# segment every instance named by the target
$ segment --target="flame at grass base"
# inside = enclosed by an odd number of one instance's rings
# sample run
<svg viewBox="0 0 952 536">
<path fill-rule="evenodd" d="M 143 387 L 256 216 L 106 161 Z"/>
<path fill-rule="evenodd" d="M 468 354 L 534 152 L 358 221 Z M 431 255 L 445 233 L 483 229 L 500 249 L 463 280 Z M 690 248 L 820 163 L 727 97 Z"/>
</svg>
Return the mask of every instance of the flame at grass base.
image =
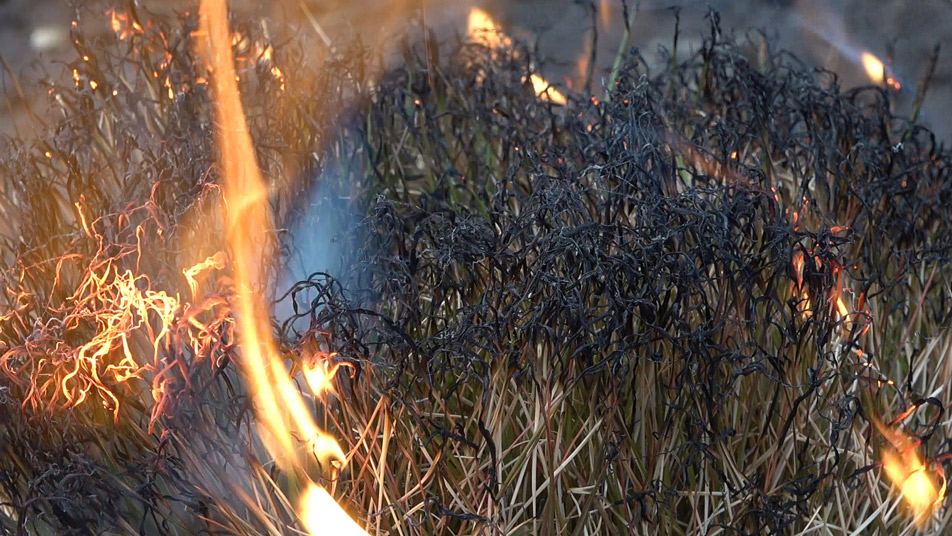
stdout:
<svg viewBox="0 0 952 536">
<path fill-rule="evenodd" d="M 366 536 L 366 532 L 358 525 L 341 509 L 330 495 L 320 486 L 310 484 L 301 499 L 299 510 L 303 525 L 308 532 L 313 535 L 354 536 Z"/>
<path fill-rule="evenodd" d="M 258 168 L 235 77 L 234 62 L 225 0 L 202 0 L 200 7 L 201 26 L 195 37 L 208 46 L 198 52 L 205 54 L 212 77 L 216 124 L 216 139 L 220 152 L 220 168 L 226 205 L 227 240 L 231 250 L 236 291 L 236 310 L 242 369 L 250 380 L 261 439 L 279 467 L 305 484 L 299 515 L 311 534 L 366 534 L 347 515 L 326 491 L 309 480 L 308 468 L 316 458 L 324 471 L 334 472 L 345 464 L 346 456 L 336 441 L 318 428 L 309 407 L 290 374 L 272 336 L 269 312 L 257 290 L 264 287 L 267 279 L 265 260 L 277 255 L 267 187 Z M 328 381 L 322 381 L 313 394 L 319 396 L 327 392 Z"/>
<path fill-rule="evenodd" d="M 930 517 L 945 498 L 946 480 L 940 465 L 936 469 L 937 474 L 933 476 L 917 452 L 918 442 L 893 426 L 887 426 L 874 419 L 877 427 L 891 444 L 883 450 L 883 467 L 888 477 L 899 490 L 901 495 L 912 510 L 916 524 L 921 527 Z M 912 412 L 906 411 L 898 421 Z M 935 485 L 937 480 L 941 482 L 940 486 Z"/>
</svg>

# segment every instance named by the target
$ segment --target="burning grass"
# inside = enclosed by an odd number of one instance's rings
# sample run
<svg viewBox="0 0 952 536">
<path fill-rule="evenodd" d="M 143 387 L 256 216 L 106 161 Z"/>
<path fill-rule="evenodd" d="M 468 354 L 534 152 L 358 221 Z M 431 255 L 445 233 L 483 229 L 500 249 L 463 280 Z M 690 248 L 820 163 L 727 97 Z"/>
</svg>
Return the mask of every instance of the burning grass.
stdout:
<svg viewBox="0 0 952 536">
<path fill-rule="evenodd" d="M 371 87 L 366 80 L 372 56 L 358 48 L 313 64 L 294 44 L 276 45 L 262 24 L 233 23 L 237 75 L 255 153 L 268 187 L 278 240 L 293 250 L 285 230 L 308 208 L 300 201 L 316 180 L 339 183 L 361 217 L 341 238 L 357 246 L 340 274 L 315 274 L 288 290 L 273 288 L 283 256 L 263 265 L 261 293 L 293 302 L 294 317 L 270 330 L 292 380 L 336 395 L 305 398 L 321 428 L 341 442 L 347 468 L 277 466 L 258 434 L 236 319 L 235 252 L 213 239 L 226 231 L 208 73 L 193 52 L 197 18 L 170 21 L 133 11 L 102 15 L 115 34 L 89 42 L 77 24 L 73 86 L 49 88 L 60 115 L 39 141 L 11 141 L 2 160 L 4 239 L 0 253 L 0 436 L 0 530 L 13 534 L 288 534 L 323 523 L 296 509 L 312 477 L 373 534 L 745 534 L 835 531 L 898 535 L 919 523 L 932 531 L 947 525 L 940 470 L 948 452 L 950 256 L 950 155 L 924 130 L 889 113 L 889 88 L 836 89 L 828 73 L 810 73 L 782 53 L 752 65 L 734 45 L 711 38 L 697 55 L 663 72 L 649 73 L 636 54 L 623 59 L 607 95 L 537 95 L 531 55 L 511 40 L 490 47 L 486 39 L 445 49 L 405 47 L 405 63 Z M 926 511 L 910 516 L 898 490 Z"/>
</svg>

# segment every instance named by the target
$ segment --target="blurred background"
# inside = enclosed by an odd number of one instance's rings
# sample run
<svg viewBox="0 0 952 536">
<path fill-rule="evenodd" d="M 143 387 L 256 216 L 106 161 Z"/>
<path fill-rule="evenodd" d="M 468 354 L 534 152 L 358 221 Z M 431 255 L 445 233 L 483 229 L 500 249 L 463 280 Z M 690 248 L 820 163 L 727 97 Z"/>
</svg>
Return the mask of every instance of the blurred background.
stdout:
<svg viewBox="0 0 952 536">
<path fill-rule="evenodd" d="M 467 15 L 474 6 L 484 10 L 508 33 L 536 45 L 542 62 L 541 71 L 554 85 L 577 90 L 586 84 L 598 93 L 626 34 L 626 14 L 631 30 L 629 40 L 651 62 L 662 62 L 661 49 L 672 50 L 676 19 L 679 25 L 678 55 L 695 51 L 709 31 L 708 11 L 719 12 L 723 34 L 749 41 L 752 56 L 758 46 L 789 50 L 809 66 L 826 68 L 836 73 L 843 88 L 874 83 L 862 56 L 870 53 L 882 62 L 902 88 L 895 93 L 896 112 L 909 113 L 936 46 L 942 48 L 919 118 L 946 141 L 952 134 L 952 0 L 840 0 L 488 0 L 278 0 L 267 2 L 236 0 L 232 7 L 258 15 L 264 24 L 284 21 L 320 55 L 328 43 L 341 48 L 354 39 L 388 51 L 404 36 L 422 40 L 425 26 L 441 39 L 465 32 Z M 42 113 L 45 88 L 39 83 L 70 83 L 68 62 L 79 60 L 70 46 L 69 30 L 72 19 L 101 15 L 102 31 L 109 31 L 105 6 L 96 12 L 82 3 L 63 0 L 0 0 L 0 78 L 3 101 L 0 105 L 0 135 L 27 134 L 31 128 L 28 108 Z M 139 0 L 134 6 L 156 12 L 184 11 L 194 7 L 192 2 L 177 0 Z"/>
</svg>

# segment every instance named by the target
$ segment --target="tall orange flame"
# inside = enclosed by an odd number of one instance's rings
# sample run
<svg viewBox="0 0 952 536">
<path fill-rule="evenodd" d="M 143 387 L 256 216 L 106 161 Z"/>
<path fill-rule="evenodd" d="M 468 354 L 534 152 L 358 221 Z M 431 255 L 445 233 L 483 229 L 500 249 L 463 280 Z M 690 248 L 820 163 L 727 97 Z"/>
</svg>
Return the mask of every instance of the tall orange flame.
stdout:
<svg viewBox="0 0 952 536">
<path fill-rule="evenodd" d="M 261 434 L 267 449 L 281 468 L 298 476 L 306 482 L 299 506 L 300 518 L 311 534 L 360 535 L 366 534 L 319 485 L 310 480 L 306 470 L 308 457 L 313 456 L 321 463 L 324 470 L 337 470 L 346 463 L 346 456 L 336 441 L 318 428 L 301 393 L 295 385 L 272 337 L 268 311 L 257 297 L 266 280 L 265 260 L 276 254 L 267 188 L 257 165 L 236 82 L 225 0 L 203 0 L 201 4 L 201 35 L 207 35 L 209 64 L 216 101 L 217 135 L 227 211 L 227 239 L 231 249 L 237 295 L 237 318 L 244 370 L 251 381 Z"/>
</svg>

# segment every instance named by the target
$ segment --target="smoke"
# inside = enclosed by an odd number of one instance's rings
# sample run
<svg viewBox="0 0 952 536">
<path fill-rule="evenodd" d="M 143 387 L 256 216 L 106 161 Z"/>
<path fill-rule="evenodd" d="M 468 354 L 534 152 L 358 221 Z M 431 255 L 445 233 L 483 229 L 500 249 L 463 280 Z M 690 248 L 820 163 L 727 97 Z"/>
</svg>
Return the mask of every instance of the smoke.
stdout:
<svg viewBox="0 0 952 536">
<path fill-rule="evenodd" d="M 346 188 L 336 178 L 342 173 L 335 167 L 329 166 L 320 177 L 313 181 L 307 200 L 301 206 L 284 240 L 285 259 L 283 270 L 278 279 L 278 297 L 282 295 L 297 282 L 305 280 L 316 273 L 326 273 L 348 287 L 356 281 L 358 274 L 346 271 L 346 267 L 353 265 L 355 244 L 350 230 L 358 223 L 360 214 Z M 293 296 L 289 295 L 275 304 L 274 313 L 277 322 L 282 324 L 294 316 L 296 302 L 299 310 L 307 310 L 309 301 L 315 297 L 313 291 L 306 290 Z M 308 329 L 307 318 L 298 318 L 291 325 L 292 329 L 299 333 Z"/>
</svg>

